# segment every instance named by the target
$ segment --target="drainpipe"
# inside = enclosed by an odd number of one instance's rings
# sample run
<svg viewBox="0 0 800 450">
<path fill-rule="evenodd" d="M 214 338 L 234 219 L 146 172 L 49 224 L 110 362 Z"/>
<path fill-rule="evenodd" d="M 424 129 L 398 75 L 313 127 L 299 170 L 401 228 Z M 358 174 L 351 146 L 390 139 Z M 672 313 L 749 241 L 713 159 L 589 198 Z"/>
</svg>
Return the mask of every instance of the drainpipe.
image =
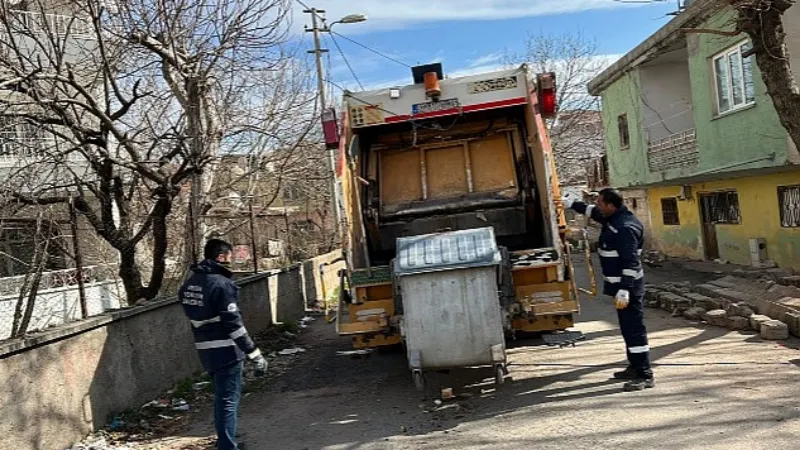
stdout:
<svg viewBox="0 0 800 450">
<path fill-rule="evenodd" d="M 727 165 L 694 173 L 688 176 L 687 178 L 721 171 L 740 166 L 762 161 L 767 160 L 774 161 L 776 158 L 776 153 L 772 151 L 769 155 L 752 159 L 746 161 L 734 163 Z"/>
</svg>

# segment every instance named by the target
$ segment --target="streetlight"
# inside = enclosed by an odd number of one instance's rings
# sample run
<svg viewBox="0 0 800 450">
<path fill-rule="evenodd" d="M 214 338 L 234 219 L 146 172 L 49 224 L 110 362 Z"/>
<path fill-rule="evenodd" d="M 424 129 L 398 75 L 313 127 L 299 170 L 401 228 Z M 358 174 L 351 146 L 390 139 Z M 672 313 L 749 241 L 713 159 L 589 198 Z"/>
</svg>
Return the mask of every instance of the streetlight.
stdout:
<svg viewBox="0 0 800 450">
<path fill-rule="evenodd" d="M 368 17 L 364 14 L 359 13 L 357 14 L 350 14 L 343 17 L 339 20 L 334 22 L 329 26 L 327 31 L 329 31 L 332 26 L 338 23 L 347 24 L 352 24 L 367 21 Z"/>
<path fill-rule="evenodd" d="M 306 32 L 314 32 L 314 39 L 315 49 L 308 52 L 315 55 L 318 82 L 318 88 L 321 110 L 324 111 L 326 104 L 325 81 L 323 73 L 322 55 L 329 50 L 321 48 L 320 36 L 320 32 L 331 32 L 331 28 L 338 23 L 347 24 L 351 24 L 363 22 L 367 20 L 366 14 L 349 14 L 336 21 L 332 22 L 330 26 L 324 25 L 324 18 L 322 29 L 318 25 L 318 20 L 325 11 L 314 8 L 303 10 L 304 13 L 311 14 L 312 26 L 310 29 L 306 27 Z M 341 216 L 335 168 L 335 154 L 333 148 L 328 148 L 328 162 L 330 173 L 330 187 L 333 205 L 335 225 L 335 232 L 341 236 L 340 230 L 341 224 Z"/>
</svg>

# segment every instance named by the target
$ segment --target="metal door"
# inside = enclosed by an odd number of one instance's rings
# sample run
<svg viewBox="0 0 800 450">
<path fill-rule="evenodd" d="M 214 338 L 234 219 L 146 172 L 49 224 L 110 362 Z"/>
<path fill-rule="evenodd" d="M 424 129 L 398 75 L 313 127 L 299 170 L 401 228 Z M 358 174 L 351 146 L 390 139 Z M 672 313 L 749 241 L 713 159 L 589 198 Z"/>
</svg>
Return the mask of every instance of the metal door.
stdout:
<svg viewBox="0 0 800 450">
<path fill-rule="evenodd" d="M 713 194 L 700 195 L 700 203 L 702 222 L 702 236 L 706 259 L 712 260 L 720 258 L 716 231 L 716 225 L 713 219 L 712 208 L 713 210 Z"/>
<path fill-rule="evenodd" d="M 722 191 L 699 195 L 703 229 L 703 238 L 706 258 L 711 260 L 720 258 L 716 229 L 717 224 L 736 224 L 740 223 L 741 219 L 738 200 L 738 195 L 736 191 Z"/>
</svg>

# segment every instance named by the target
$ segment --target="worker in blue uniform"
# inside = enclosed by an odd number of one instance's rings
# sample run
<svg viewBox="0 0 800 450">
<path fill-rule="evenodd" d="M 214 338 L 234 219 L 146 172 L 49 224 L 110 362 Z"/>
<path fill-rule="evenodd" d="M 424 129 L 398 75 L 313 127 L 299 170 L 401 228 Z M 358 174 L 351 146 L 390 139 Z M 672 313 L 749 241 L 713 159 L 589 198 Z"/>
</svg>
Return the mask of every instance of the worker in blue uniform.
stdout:
<svg viewBox="0 0 800 450">
<path fill-rule="evenodd" d="M 252 363 L 258 376 L 266 375 L 267 362 L 249 335 L 243 323 L 238 304 L 238 287 L 231 279 L 232 273 L 229 269 L 232 258 L 232 246 L 227 242 L 212 238 L 205 245 L 203 261 L 191 267 L 192 275 L 180 289 L 179 296 L 185 313 L 190 321 L 194 336 L 195 346 L 204 369 L 210 374 L 215 392 L 214 415 L 218 450 L 244 450 L 244 446 L 236 442 L 237 415 L 242 386 L 243 362 L 246 358 Z"/>
<path fill-rule="evenodd" d="M 621 332 L 626 344 L 629 365 L 625 370 L 614 374 L 614 378 L 627 381 L 624 386 L 625 391 L 637 391 L 654 387 L 654 380 L 650 362 L 650 351 L 644 319 L 644 275 L 641 259 L 643 244 L 643 225 L 623 203 L 623 198 L 617 190 L 608 188 L 601 191 L 595 205 L 589 205 L 577 200 L 569 194 L 563 197 L 562 202 L 564 206 L 589 217 L 602 225 L 602 231 L 599 240 L 599 253 L 604 281 L 603 294 L 612 296 L 615 300 Z"/>
</svg>

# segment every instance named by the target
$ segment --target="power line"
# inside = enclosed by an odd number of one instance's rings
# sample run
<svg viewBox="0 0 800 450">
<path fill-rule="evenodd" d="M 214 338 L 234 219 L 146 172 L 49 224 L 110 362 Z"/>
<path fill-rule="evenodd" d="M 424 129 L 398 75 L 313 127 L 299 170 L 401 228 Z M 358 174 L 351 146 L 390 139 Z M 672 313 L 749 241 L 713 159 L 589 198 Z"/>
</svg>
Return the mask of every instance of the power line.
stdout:
<svg viewBox="0 0 800 450">
<path fill-rule="evenodd" d="M 331 33 L 331 38 L 334 44 L 338 50 L 343 60 L 348 68 L 350 72 L 362 91 L 366 90 L 363 85 L 359 79 L 350 63 L 346 57 L 343 51 L 335 37 Z"/>
<path fill-rule="evenodd" d="M 412 68 L 412 66 L 399 60 L 385 54 L 366 45 L 361 43 L 341 34 L 331 30 L 329 31 L 332 35 L 336 35 L 371 52 L 386 59 L 401 65 L 408 68 Z"/>
</svg>

